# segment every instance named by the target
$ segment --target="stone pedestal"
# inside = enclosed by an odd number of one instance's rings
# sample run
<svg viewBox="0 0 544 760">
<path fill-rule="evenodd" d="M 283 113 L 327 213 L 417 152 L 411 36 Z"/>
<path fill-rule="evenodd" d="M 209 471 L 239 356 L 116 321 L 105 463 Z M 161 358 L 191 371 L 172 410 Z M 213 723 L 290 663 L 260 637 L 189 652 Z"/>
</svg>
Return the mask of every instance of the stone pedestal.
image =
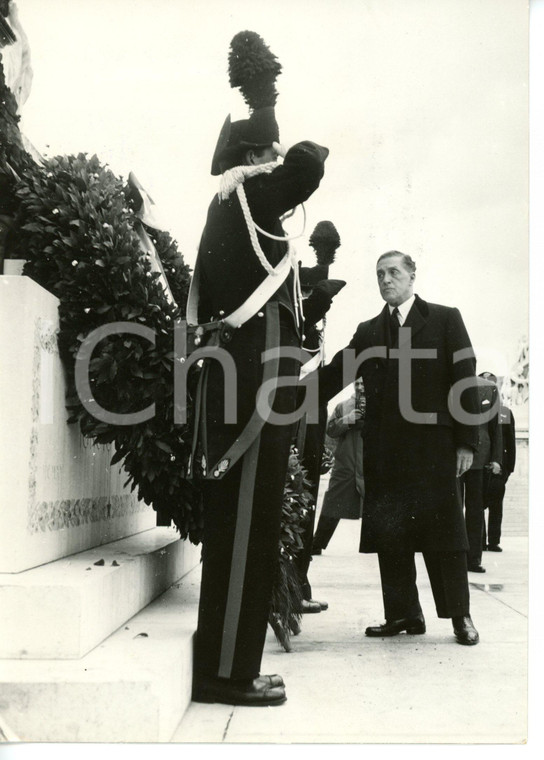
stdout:
<svg viewBox="0 0 544 760">
<path fill-rule="evenodd" d="M 192 639 L 196 624 L 197 583 L 184 578 L 199 562 L 200 548 L 179 540 L 174 528 L 157 528 L 154 510 L 140 502 L 125 484 L 127 477 L 119 466 L 111 467 L 112 447 L 92 446 L 67 419 L 63 370 L 57 350 L 58 300 L 31 280 L 21 276 L 0 276 L 0 467 L 0 606 L 3 623 L 0 629 L 0 736 L 27 741 L 169 741 L 190 700 L 192 675 Z"/>
<path fill-rule="evenodd" d="M 0 276 L 0 418 L 3 426 L 0 441 L 0 461 L 2 468 L 0 483 L 0 573 L 15 573 L 154 527 L 156 523 L 154 510 L 140 502 L 125 484 L 127 477 L 120 467 L 109 465 L 113 450 L 111 446 L 94 446 L 82 437 L 76 426 L 67 424 L 64 375 L 57 348 L 58 300 L 28 277 Z"/>
</svg>

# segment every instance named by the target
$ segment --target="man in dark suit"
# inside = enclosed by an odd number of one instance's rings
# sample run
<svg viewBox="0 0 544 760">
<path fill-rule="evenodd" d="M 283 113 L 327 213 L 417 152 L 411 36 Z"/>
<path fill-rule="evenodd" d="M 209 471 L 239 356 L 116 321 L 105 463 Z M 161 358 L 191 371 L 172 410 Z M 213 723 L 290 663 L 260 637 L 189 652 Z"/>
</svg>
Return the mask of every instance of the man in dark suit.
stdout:
<svg viewBox="0 0 544 760">
<path fill-rule="evenodd" d="M 363 439 L 365 487 L 360 552 L 378 553 L 386 624 L 366 628 L 366 635 L 380 637 L 401 633 L 424 634 L 425 623 L 418 597 L 414 552 L 423 552 L 439 618 L 451 618 L 457 642 L 468 645 L 478 644 L 479 636 L 470 617 L 466 555 L 468 544 L 457 478 L 470 468 L 477 443 L 477 427 L 473 415 L 477 412 L 474 353 L 459 310 L 426 302 L 413 293 L 416 267 L 411 257 L 393 250 L 381 256 L 377 263 L 378 285 L 386 306 L 378 316 L 360 324 L 347 349 L 339 352 L 319 374 L 320 398 L 330 398 L 357 376 L 363 377 L 367 400 Z"/>
<path fill-rule="evenodd" d="M 482 421 L 478 428 L 478 446 L 471 468 L 461 476 L 460 483 L 464 496 L 465 518 L 469 547 L 467 558 L 468 571 L 482 573 L 486 570 L 481 563 L 482 559 L 484 516 L 484 481 L 487 470 L 496 475 L 500 474 L 502 461 L 502 437 L 499 422 L 499 413 L 500 401 L 497 386 L 492 382 L 480 376 L 477 378 L 479 403 Z"/>
<path fill-rule="evenodd" d="M 515 468 L 516 456 L 516 444 L 515 419 L 511 409 L 500 403 L 499 426 L 502 444 L 502 455 L 500 471 L 495 473 L 491 468 L 486 470 L 484 474 L 484 490 L 483 499 L 484 513 L 482 542 L 484 551 L 502 552 L 500 545 L 503 510 L 503 503 L 507 481 Z M 484 372 L 479 376 L 497 385 L 497 378 L 493 373 Z M 488 510 L 488 522 L 486 531 L 485 516 L 485 510 Z"/>
</svg>

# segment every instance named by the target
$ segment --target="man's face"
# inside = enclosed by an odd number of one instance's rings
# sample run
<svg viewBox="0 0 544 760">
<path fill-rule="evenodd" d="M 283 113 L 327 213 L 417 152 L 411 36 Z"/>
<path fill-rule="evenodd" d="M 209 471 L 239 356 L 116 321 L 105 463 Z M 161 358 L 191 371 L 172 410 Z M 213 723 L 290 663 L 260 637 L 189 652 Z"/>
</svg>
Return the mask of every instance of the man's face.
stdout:
<svg viewBox="0 0 544 760">
<path fill-rule="evenodd" d="M 267 147 L 259 149 L 248 151 L 248 163 L 254 165 L 259 165 L 276 161 L 278 157 L 277 151 L 271 146 L 267 146 Z"/>
<path fill-rule="evenodd" d="M 377 265 L 377 277 L 381 295 L 384 300 L 391 306 L 398 306 L 412 296 L 415 276 L 415 273 L 409 272 L 405 267 L 401 256 L 393 255 L 380 260 Z"/>
</svg>

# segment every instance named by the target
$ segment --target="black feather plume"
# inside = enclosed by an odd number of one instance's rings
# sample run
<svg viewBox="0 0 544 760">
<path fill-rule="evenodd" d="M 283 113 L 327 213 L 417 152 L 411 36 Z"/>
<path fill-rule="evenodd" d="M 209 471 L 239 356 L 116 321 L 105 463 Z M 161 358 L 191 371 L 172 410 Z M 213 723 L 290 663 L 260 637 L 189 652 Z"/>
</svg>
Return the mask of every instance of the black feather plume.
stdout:
<svg viewBox="0 0 544 760">
<path fill-rule="evenodd" d="M 337 248 L 341 245 L 340 237 L 333 223 L 329 221 L 320 221 L 316 226 L 309 239 L 309 245 L 315 249 L 317 262 L 320 265 L 328 266 L 334 262 Z"/>
<path fill-rule="evenodd" d="M 228 58 L 229 66 L 229 79 L 231 87 L 239 87 L 245 101 L 251 110 L 275 105 L 278 94 L 275 85 L 276 79 L 283 69 L 277 58 L 257 33 L 250 31 L 244 31 L 237 34 L 232 40 Z"/>
</svg>

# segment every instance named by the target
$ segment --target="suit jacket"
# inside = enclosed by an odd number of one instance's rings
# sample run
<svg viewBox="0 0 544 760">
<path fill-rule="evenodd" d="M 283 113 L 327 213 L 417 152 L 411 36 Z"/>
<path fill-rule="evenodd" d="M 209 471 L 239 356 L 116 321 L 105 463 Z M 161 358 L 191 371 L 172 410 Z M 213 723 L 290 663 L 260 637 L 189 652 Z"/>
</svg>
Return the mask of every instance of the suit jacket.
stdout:
<svg viewBox="0 0 544 760">
<path fill-rule="evenodd" d="M 478 448 L 475 454 L 471 470 L 481 470 L 492 461 L 502 465 L 503 453 L 502 429 L 499 420 L 500 401 L 498 389 L 495 384 L 488 380 L 478 377 L 478 400 L 481 413 L 487 416 L 492 409 L 497 409 L 495 413 L 486 421 L 478 426 Z"/>
<path fill-rule="evenodd" d="M 411 362 L 411 406 L 422 415 L 419 422 L 408 420 L 401 412 L 399 400 L 399 361 L 389 356 L 368 358 L 360 364 L 356 374 L 363 377 L 366 397 L 366 416 L 363 430 L 365 493 L 360 551 L 368 552 L 401 549 L 458 551 L 468 547 L 456 472 L 456 450 L 459 445 L 477 449 L 478 435 L 475 419 L 454 419 L 447 400 L 458 382 L 468 381 L 471 385 L 462 395 L 464 409 L 475 416 L 478 410 L 474 360 L 470 340 L 458 309 L 425 302 L 417 296 L 403 327 L 410 328 L 412 349 L 434 349 L 436 358 L 413 358 Z M 357 354 L 379 346 L 384 353 L 391 344 L 389 328 L 389 312 L 387 304 L 379 315 L 359 325 L 348 347 Z M 355 378 L 342 375 L 349 360 L 343 349 L 319 374 L 320 397 L 330 398 Z M 405 333 L 400 339 L 401 345 L 407 345 Z M 461 360 L 456 352 L 463 352 Z"/>
<path fill-rule="evenodd" d="M 501 437 L 503 449 L 502 452 L 502 475 L 506 481 L 515 468 L 516 458 L 516 444 L 515 421 L 512 411 L 507 407 L 501 404 L 499 416 L 499 426 L 502 433 Z"/>
</svg>

